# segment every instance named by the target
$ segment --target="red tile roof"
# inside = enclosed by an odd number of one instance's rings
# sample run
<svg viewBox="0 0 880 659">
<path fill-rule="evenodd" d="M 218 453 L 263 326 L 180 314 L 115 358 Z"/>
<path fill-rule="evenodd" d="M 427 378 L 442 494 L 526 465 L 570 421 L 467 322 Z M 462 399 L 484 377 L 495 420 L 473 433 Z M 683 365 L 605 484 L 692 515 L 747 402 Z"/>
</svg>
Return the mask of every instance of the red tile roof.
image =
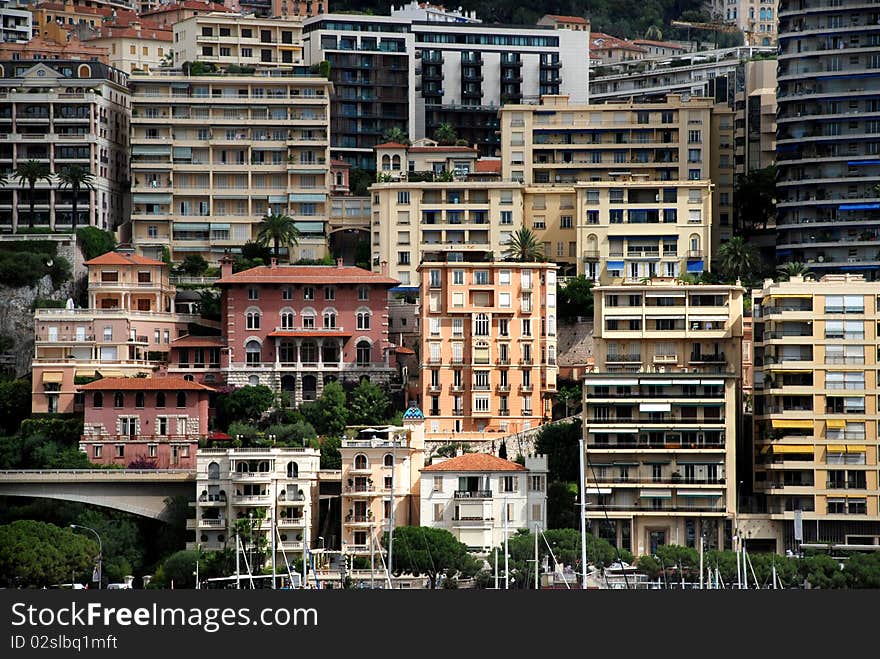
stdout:
<svg viewBox="0 0 880 659">
<path fill-rule="evenodd" d="M 322 266 L 279 266 L 274 267 L 268 266 L 260 266 L 219 279 L 216 284 L 270 283 L 329 284 L 371 284 L 393 286 L 399 285 L 399 281 L 386 276 L 356 267 Z"/>
<path fill-rule="evenodd" d="M 645 52 L 645 50 L 631 42 L 603 33 L 595 32 L 590 34 L 590 50 L 599 50 L 620 49 L 641 52 Z"/>
<path fill-rule="evenodd" d="M 409 148 L 405 145 L 397 142 L 386 142 L 377 145 L 373 148 L 378 149 L 386 148 L 391 149 L 405 149 Z"/>
<path fill-rule="evenodd" d="M 125 254 L 118 252 L 109 252 L 89 260 L 83 264 L 88 265 L 138 265 L 161 266 L 166 265 L 161 261 L 133 254 Z"/>
<path fill-rule="evenodd" d="M 339 167 L 350 168 L 351 166 L 350 164 L 345 161 L 336 159 L 331 159 L 330 164 L 335 167 Z"/>
<path fill-rule="evenodd" d="M 636 39 L 631 42 L 638 45 L 658 46 L 678 50 L 688 50 L 685 46 L 681 44 L 670 42 L 641 39 Z"/>
<path fill-rule="evenodd" d="M 525 467 L 517 463 L 502 459 L 491 454 L 479 453 L 468 453 L 424 468 L 420 471 L 478 472 L 519 471 L 526 471 Z"/>
<path fill-rule="evenodd" d="M 553 15 L 549 15 L 545 16 L 558 22 L 572 23 L 583 24 L 589 24 L 589 20 L 582 17 L 574 16 Z"/>
<path fill-rule="evenodd" d="M 127 377 L 114 377 L 100 379 L 77 388 L 84 391 L 93 390 L 116 390 L 139 391 L 149 390 L 172 391 L 178 390 L 197 391 L 215 391 L 211 387 L 192 381 L 188 381 L 178 377 L 151 377 L 145 378 Z"/>
<path fill-rule="evenodd" d="M 64 12 L 68 8 L 75 14 L 88 14 L 104 16 L 110 17 L 115 9 L 111 7 L 92 7 L 76 5 L 66 8 L 63 3 L 43 2 L 34 6 L 34 9 L 42 9 L 48 11 Z M 131 10 L 119 9 L 118 11 L 124 12 Z"/>
<path fill-rule="evenodd" d="M 463 152 L 476 153 L 478 150 L 472 147 L 458 146 L 439 146 L 408 147 L 407 151 L 411 153 L 427 153 L 450 152 Z"/>
<path fill-rule="evenodd" d="M 181 2 L 170 3 L 144 13 L 142 15 L 150 15 L 176 11 L 184 9 L 189 9 L 214 12 L 236 13 L 221 3 L 207 2 L 196 0 L 185 0 Z"/>
<path fill-rule="evenodd" d="M 501 173 L 501 158 L 481 158 L 476 161 L 475 166 L 475 172 L 480 173 Z"/>
<path fill-rule="evenodd" d="M 224 346 L 225 342 L 223 338 L 218 336 L 204 336 L 188 335 L 174 340 L 170 343 L 172 347 L 201 347 Z"/>
</svg>

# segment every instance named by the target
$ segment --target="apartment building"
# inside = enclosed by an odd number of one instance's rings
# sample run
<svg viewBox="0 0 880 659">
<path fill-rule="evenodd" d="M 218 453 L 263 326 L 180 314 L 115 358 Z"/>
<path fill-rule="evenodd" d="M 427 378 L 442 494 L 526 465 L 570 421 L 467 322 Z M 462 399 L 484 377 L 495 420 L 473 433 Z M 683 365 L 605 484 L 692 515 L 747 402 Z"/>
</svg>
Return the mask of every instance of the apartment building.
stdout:
<svg viewBox="0 0 880 659">
<path fill-rule="evenodd" d="M 279 266 L 273 261 L 272 266 L 258 267 L 233 274 L 231 259 L 222 259 L 222 276 L 216 283 L 221 287 L 226 351 L 221 351 L 222 367 L 229 385 L 266 385 L 278 393 L 289 395 L 292 407 L 320 396 L 326 383 L 333 381 L 358 383 L 364 376 L 377 383 L 388 382 L 392 373 L 388 337 L 388 289 L 396 285 L 396 280 L 355 267 L 333 266 Z"/>
<path fill-rule="evenodd" d="M 736 437 L 741 406 L 740 381 L 742 367 L 743 289 L 735 286 L 686 285 L 665 279 L 650 283 L 595 287 L 594 370 L 584 378 L 584 434 L 586 457 L 587 522 L 595 534 L 638 555 L 655 553 L 658 546 L 670 544 L 698 547 L 699 537 L 705 537 L 707 547 L 721 549 L 730 545 L 733 532 L 732 519 L 736 512 Z"/>
<path fill-rule="evenodd" d="M 590 66 L 602 66 L 620 62 L 639 61 L 647 57 L 647 49 L 628 40 L 618 38 L 601 32 L 593 32 L 590 37 L 589 46 Z"/>
<path fill-rule="evenodd" d="M 288 564 L 305 556 L 305 550 L 315 544 L 317 535 L 319 450 L 310 448 L 253 448 L 203 448 L 198 451 L 196 473 L 196 518 L 187 521 L 187 529 L 194 532 L 186 548 L 207 551 L 238 550 L 246 552 L 249 561 L 258 556 L 264 563 L 249 567 L 257 573 L 266 565 L 275 564 L 278 574 L 285 574 Z"/>
<path fill-rule="evenodd" d="M 299 18 L 258 18 L 254 16 L 234 16 L 221 12 L 213 12 L 206 14 L 199 14 L 173 24 L 174 42 L 174 64 L 180 66 L 185 62 L 211 63 L 223 68 L 232 65 L 243 67 L 269 66 L 276 67 L 287 67 L 302 66 L 303 60 L 302 22 Z"/>
<path fill-rule="evenodd" d="M 75 38 L 68 40 L 64 34 L 64 41 L 60 43 L 47 37 L 38 36 L 23 42 L 16 42 L 0 43 L 0 60 L 71 60 L 94 61 L 109 65 L 109 49 L 100 47 L 94 44 L 86 44 Z"/>
<path fill-rule="evenodd" d="M 31 38 L 33 31 L 33 16 L 31 12 L 20 6 L 17 0 L 0 0 L 0 43 L 28 42 Z"/>
<path fill-rule="evenodd" d="M 780 0 L 710 0 L 706 4 L 714 16 L 729 23 L 735 24 L 742 30 L 745 44 L 753 46 L 775 46 L 777 36 L 777 19 L 776 10 Z"/>
<path fill-rule="evenodd" d="M 776 163 L 777 100 L 776 95 L 776 60 L 759 60 L 746 62 L 744 71 L 745 75 L 745 88 L 737 95 L 736 110 L 736 170 L 738 174 L 768 167 Z"/>
<path fill-rule="evenodd" d="M 778 262 L 794 261 L 809 262 L 816 273 L 859 271 L 869 279 L 876 279 L 880 264 L 880 236 L 875 225 L 880 216 L 880 192 L 876 186 L 880 172 L 880 120 L 876 117 L 880 106 L 880 8 L 854 0 L 782 0 L 779 4 L 779 31 L 777 141 L 777 226 L 776 255 Z"/>
<path fill-rule="evenodd" d="M 326 60 L 330 65 L 330 79 L 333 84 L 331 99 L 331 147 L 333 156 L 361 169 L 372 170 L 375 166 L 372 148 L 385 141 L 383 136 L 390 130 L 398 129 L 415 139 L 415 99 L 416 75 L 412 60 L 414 56 L 414 37 L 406 21 L 386 16 L 331 14 L 304 21 L 304 44 L 306 61 L 314 65 Z"/>
<path fill-rule="evenodd" d="M 557 29 L 564 29 L 586 31 L 590 30 L 590 20 L 582 17 L 573 16 L 555 15 L 547 14 L 537 21 L 537 25 L 549 25 Z"/>
<path fill-rule="evenodd" d="M 800 551 L 800 542 L 880 546 L 878 462 L 878 369 L 880 286 L 857 274 L 828 274 L 815 281 L 796 277 L 786 282 L 765 281 L 763 288 L 753 292 L 754 334 L 754 491 L 765 500 L 755 509 L 760 524 L 752 536 L 769 541 L 775 551 Z"/>
<path fill-rule="evenodd" d="M 547 456 L 525 456 L 525 466 L 486 453 L 467 453 L 457 457 L 446 459 L 435 457 L 430 465 L 422 469 L 421 486 L 421 518 L 423 526 L 446 529 L 472 552 L 487 554 L 493 549 L 503 545 L 505 538 L 513 535 L 520 529 L 526 529 L 533 533 L 547 528 Z"/>
<path fill-rule="evenodd" d="M 365 556 L 378 555 L 385 551 L 381 541 L 393 518 L 393 526 L 420 526 L 419 484 L 420 472 L 425 463 L 425 444 L 424 417 L 418 407 L 411 405 L 404 414 L 403 425 L 375 428 L 353 427 L 347 428 L 340 450 L 342 461 L 342 553 Z"/>
<path fill-rule="evenodd" d="M 0 131 L 6 138 L 0 148 L 0 169 L 11 172 L 28 159 L 46 163 L 52 173 L 57 173 L 69 165 L 76 164 L 87 168 L 94 176 L 93 189 L 79 191 L 77 226 L 91 225 L 113 230 L 128 213 L 128 204 L 124 189 L 128 176 L 128 125 L 130 113 L 130 98 L 125 74 L 99 62 L 89 61 L 32 59 L 34 60 L 0 60 Z M 36 183 L 34 194 L 34 226 L 59 230 L 71 225 L 73 192 L 59 189 L 55 184 L 43 180 Z M 11 180 L 0 191 L 0 230 L 9 231 L 31 221 L 28 191 Z"/>
<path fill-rule="evenodd" d="M 209 411 L 213 389 L 200 384 L 175 377 L 150 377 L 144 378 L 106 377 L 78 387 L 83 397 L 83 432 L 79 447 L 94 464 L 127 467 L 134 462 L 163 469 L 195 469 L 198 443 L 208 436 Z"/>
<path fill-rule="evenodd" d="M 238 12 L 228 8 L 222 3 L 210 2 L 199 0 L 183 0 L 179 2 L 170 2 L 142 8 L 140 14 L 142 18 L 154 21 L 170 30 L 174 24 L 195 16 L 216 13 L 225 13 L 234 15 L 227 17 L 231 20 L 237 18 Z"/>
<path fill-rule="evenodd" d="M 126 253 L 110 252 L 87 262 L 89 308 L 37 309 L 34 314 L 35 348 L 33 363 L 33 390 L 32 409 L 34 413 L 70 413 L 82 410 L 82 401 L 76 398 L 77 386 L 95 377 L 143 377 L 154 373 L 167 362 L 172 340 L 189 333 L 190 323 L 218 327 L 219 323 L 204 321 L 200 316 L 174 313 L 175 288 L 169 281 L 169 266 L 162 262 Z"/>
<path fill-rule="evenodd" d="M 327 13 L 329 4 L 328 0 L 271 0 L 271 11 L 270 16 L 275 17 L 284 18 L 292 16 L 303 18 L 316 16 Z"/>
<path fill-rule="evenodd" d="M 301 235 L 298 244 L 284 249 L 289 260 L 322 258 L 326 252 L 326 224 L 330 186 L 329 143 L 329 83 L 323 78 L 282 75 L 277 70 L 270 75 L 189 76 L 167 73 L 132 78 L 132 196 L 131 237 L 140 254 L 159 259 L 165 246 L 175 261 L 196 252 L 215 264 L 225 251 L 237 252 L 243 243 L 257 238 L 256 226 L 267 213 L 287 214 L 294 218 Z"/>
<path fill-rule="evenodd" d="M 85 38 L 88 44 L 106 48 L 109 52 L 110 64 L 116 68 L 130 74 L 134 72 L 149 72 L 170 61 L 173 37 L 171 29 L 154 22 L 136 18 L 118 18 L 105 22 L 96 29 L 95 33 Z"/>
<path fill-rule="evenodd" d="M 550 418 L 551 400 L 556 390 L 556 266 L 550 263 L 488 262 L 426 262 L 419 266 L 421 293 L 421 399 L 426 408 L 427 440 L 442 441 L 492 440 L 492 433 L 513 433 L 536 427 Z"/>
</svg>

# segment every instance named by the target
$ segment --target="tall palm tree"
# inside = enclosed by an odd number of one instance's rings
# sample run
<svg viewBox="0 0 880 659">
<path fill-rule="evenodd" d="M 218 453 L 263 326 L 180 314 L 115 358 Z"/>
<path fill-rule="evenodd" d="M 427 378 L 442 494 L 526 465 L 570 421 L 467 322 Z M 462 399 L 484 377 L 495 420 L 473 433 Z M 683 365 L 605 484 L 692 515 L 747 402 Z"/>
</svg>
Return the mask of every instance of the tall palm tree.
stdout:
<svg viewBox="0 0 880 659">
<path fill-rule="evenodd" d="M 272 242 L 274 246 L 275 257 L 278 258 L 280 254 L 280 246 L 283 242 L 286 246 L 298 244 L 298 240 L 300 233 L 295 224 L 294 220 L 289 215 L 283 214 L 268 214 L 263 219 L 258 226 L 257 242 L 265 246 Z"/>
<path fill-rule="evenodd" d="M 755 249 L 740 236 L 735 236 L 720 246 L 718 254 L 719 264 L 724 275 L 732 279 L 744 279 L 757 273 L 760 268 L 760 259 Z"/>
<path fill-rule="evenodd" d="M 384 142 L 392 142 L 400 144 L 409 145 L 410 141 L 407 133 L 400 126 L 394 126 L 384 132 L 383 136 Z"/>
<path fill-rule="evenodd" d="M 20 186 L 27 182 L 29 189 L 28 195 L 30 211 L 29 224 L 29 228 L 34 229 L 34 191 L 36 183 L 40 180 L 45 180 L 51 183 L 52 175 L 48 164 L 34 160 L 29 160 L 20 163 L 13 174 L 13 176 L 18 182 Z"/>
<path fill-rule="evenodd" d="M 788 280 L 793 277 L 802 277 L 805 279 L 812 278 L 813 273 L 807 264 L 800 262 L 788 262 L 778 267 L 777 270 L 782 280 Z"/>
<path fill-rule="evenodd" d="M 59 187 L 63 189 L 70 189 L 73 193 L 71 230 L 72 234 L 76 232 L 78 216 L 78 195 L 81 189 L 94 190 L 94 176 L 86 167 L 76 164 L 66 166 L 58 175 Z"/>
<path fill-rule="evenodd" d="M 512 234 L 505 250 L 504 255 L 507 260 L 522 262 L 538 262 L 544 260 L 543 247 L 535 235 L 530 229 L 523 227 Z"/>
</svg>

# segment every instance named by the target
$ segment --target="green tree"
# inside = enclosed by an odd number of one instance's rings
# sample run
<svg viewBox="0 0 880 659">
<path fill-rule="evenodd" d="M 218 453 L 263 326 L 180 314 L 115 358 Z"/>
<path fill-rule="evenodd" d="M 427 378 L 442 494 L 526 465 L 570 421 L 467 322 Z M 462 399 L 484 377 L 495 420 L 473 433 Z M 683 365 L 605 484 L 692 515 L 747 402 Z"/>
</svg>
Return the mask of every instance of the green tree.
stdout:
<svg viewBox="0 0 880 659">
<path fill-rule="evenodd" d="M 579 317 L 585 317 L 591 320 L 594 312 L 593 287 L 593 281 L 582 274 L 568 279 L 564 285 L 559 289 L 558 302 L 558 313 L 560 321 L 571 321 Z"/>
<path fill-rule="evenodd" d="M 745 281 L 753 279 L 760 270 L 760 258 L 754 247 L 741 236 L 735 236 L 721 245 L 718 251 L 718 259 L 722 273 L 731 281 L 738 279 Z"/>
<path fill-rule="evenodd" d="M 84 189 L 89 190 L 94 190 L 94 176 L 87 168 L 77 164 L 71 164 L 62 169 L 57 175 L 60 189 L 70 189 L 72 193 L 72 211 L 71 232 L 75 233 L 77 229 L 78 215 L 78 199 L 80 191 Z"/>
<path fill-rule="evenodd" d="M 116 246 L 116 242 L 112 233 L 93 226 L 89 226 L 76 229 L 77 241 L 87 261 L 114 250 Z"/>
<path fill-rule="evenodd" d="M 212 289 L 203 289 L 198 292 L 199 298 L 199 310 L 201 317 L 210 320 L 221 320 L 222 315 L 221 308 L 221 295 L 219 291 Z"/>
<path fill-rule="evenodd" d="M 162 585 L 166 588 L 193 588 L 195 584 L 195 570 L 198 553 L 193 550 L 183 550 L 174 553 L 163 562 L 162 567 Z"/>
<path fill-rule="evenodd" d="M 509 241 L 506 245 L 504 255 L 505 259 L 510 261 L 525 262 L 539 262 L 544 260 L 543 248 L 536 236 L 530 229 L 523 227 L 514 232 L 511 236 Z"/>
<path fill-rule="evenodd" d="M 441 145 L 454 145 L 457 139 L 457 134 L 453 126 L 448 123 L 440 123 L 437 127 L 434 133 L 434 139 Z"/>
<path fill-rule="evenodd" d="M 560 386 L 557 398 L 564 406 L 564 416 L 567 417 L 573 413 L 577 413 L 581 407 L 582 391 L 582 387 L 576 384 L 572 385 L 568 385 Z"/>
<path fill-rule="evenodd" d="M 298 244 L 300 233 L 296 226 L 294 219 L 288 215 L 284 214 L 267 214 L 259 224 L 257 228 L 258 230 L 257 239 L 260 244 L 267 245 L 271 242 L 274 247 L 274 254 L 277 259 L 280 255 L 280 248 L 282 244 L 286 247 Z"/>
<path fill-rule="evenodd" d="M 21 422 L 29 416 L 31 407 L 31 383 L 29 379 L 22 378 L 13 380 L 0 381 L 0 435 L 11 435 L 18 432 Z"/>
<path fill-rule="evenodd" d="M 348 409 L 349 413 L 348 423 L 354 425 L 371 425 L 384 423 L 387 419 L 391 406 L 391 402 L 385 390 L 368 380 L 362 380 L 356 388 L 351 392 Z"/>
<path fill-rule="evenodd" d="M 76 517 L 75 523 L 95 529 L 102 539 L 103 559 L 103 572 L 109 582 L 121 582 L 125 577 L 140 571 L 143 565 L 145 540 L 142 536 L 137 522 L 129 515 L 115 512 L 86 509 Z"/>
<path fill-rule="evenodd" d="M 574 528 L 579 527 L 579 521 L 577 509 L 577 483 L 571 483 L 559 481 L 552 481 L 548 484 L 547 495 L 547 524 L 550 529 Z"/>
<path fill-rule="evenodd" d="M 275 396 L 270 388 L 261 384 L 257 386 L 245 386 L 218 397 L 217 406 L 217 417 L 219 426 L 225 428 L 233 422 L 258 422 L 264 413 L 271 407 L 275 400 Z"/>
<path fill-rule="evenodd" d="M 35 217 L 34 206 L 35 201 L 34 196 L 35 186 L 41 179 L 51 183 L 52 177 L 48 164 L 35 160 L 28 160 L 20 163 L 13 174 L 19 185 L 23 186 L 26 182 L 28 186 L 28 198 L 30 211 L 29 216 L 29 228 L 33 229 Z"/>
<path fill-rule="evenodd" d="M 309 423 L 303 420 L 299 420 L 291 424 L 276 424 L 268 427 L 266 431 L 266 435 L 272 435 L 276 437 L 276 445 L 283 446 L 305 446 L 311 440 L 316 438 L 317 434 L 313 426 Z"/>
<path fill-rule="evenodd" d="M 46 586 L 58 583 L 69 583 L 72 576 L 77 582 L 91 578 L 91 570 L 98 553 L 98 542 L 66 528 L 61 528 L 52 524 L 31 520 L 19 520 L 0 527 L 0 581 L 10 587 L 33 587 Z"/>
<path fill-rule="evenodd" d="M 383 140 L 386 142 L 391 142 L 405 145 L 409 145 L 410 141 L 407 132 L 397 125 L 383 132 Z"/>
<path fill-rule="evenodd" d="M 779 266 L 777 270 L 780 280 L 787 281 L 794 277 L 802 277 L 805 279 L 812 279 L 813 273 L 807 264 L 800 262 L 788 262 Z"/>
<path fill-rule="evenodd" d="M 178 267 L 179 271 L 187 275 L 194 276 L 202 276 L 207 270 L 209 265 L 205 258 L 199 254 L 188 254 Z"/>
<path fill-rule="evenodd" d="M 546 424 L 540 428 L 536 437 L 535 446 L 537 453 L 546 455 L 548 459 L 548 480 L 553 481 L 561 481 L 566 482 L 577 481 L 579 476 L 579 442 L 582 432 L 582 425 L 580 419 L 575 421 Z M 589 472 L 586 477 L 590 479 Z"/>
<path fill-rule="evenodd" d="M 436 528 L 406 526 L 394 528 L 394 566 L 395 574 L 409 573 L 415 576 L 424 575 L 428 577 L 431 589 L 436 589 L 438 578 L 442 575 L 448 578 L 465 577 L 473 576 L 480 568 L 469 554 L 465 545 L 457 540 L 448 530 Z M 383 546 L 388 546 L 388 534 L 384 533 Z"/>
<path fill-rule="evenodd" d="M 346 401 L 345 391 L 338 382 L 330 382 L 325 385 L 321 396 L 315 401 L 303 405 L 299 408 L 304 417 L 314 428 L 319 435 L 341 436 L 348 422 L 349 412 Z"/>
<path fill-rule="evenodd" d="M 341 454 L 340 450 L 342 441 L 340 436 L 325 436 L 311 441 L 311 447 L 320 450 L 320 468 L 333 470 L 341 468 Z"/>
</svg>

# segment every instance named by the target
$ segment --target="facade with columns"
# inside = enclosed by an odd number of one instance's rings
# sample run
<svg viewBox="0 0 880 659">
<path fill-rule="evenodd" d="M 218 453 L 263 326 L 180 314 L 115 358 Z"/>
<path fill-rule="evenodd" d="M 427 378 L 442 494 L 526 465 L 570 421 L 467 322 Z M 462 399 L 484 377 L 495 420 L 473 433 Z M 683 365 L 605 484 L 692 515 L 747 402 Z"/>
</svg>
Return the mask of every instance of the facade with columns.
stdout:
<svg viewBox="0 0 880 659">
<path fill-rule="evenodd" d="M 223 331 L 227 344 L 221 352 L 221 369 L 229 386 L 264 385 L 289 397 L 289 404 L 295 406 L 320 397 L 325 384 L 331 381 L 358 382 L 365 377 L 379 384 L 388 382 L 394 370 L 390 360 L 390 343 L 388 339 L 388 290 L 399 282 L 384 275 L 354 267 L 334 266 L 295 266 L 272 264 L 233 274 L 231 259 L 221 260 L 222 276 L 217 283 L 222 289 Z"/>
</svg>

